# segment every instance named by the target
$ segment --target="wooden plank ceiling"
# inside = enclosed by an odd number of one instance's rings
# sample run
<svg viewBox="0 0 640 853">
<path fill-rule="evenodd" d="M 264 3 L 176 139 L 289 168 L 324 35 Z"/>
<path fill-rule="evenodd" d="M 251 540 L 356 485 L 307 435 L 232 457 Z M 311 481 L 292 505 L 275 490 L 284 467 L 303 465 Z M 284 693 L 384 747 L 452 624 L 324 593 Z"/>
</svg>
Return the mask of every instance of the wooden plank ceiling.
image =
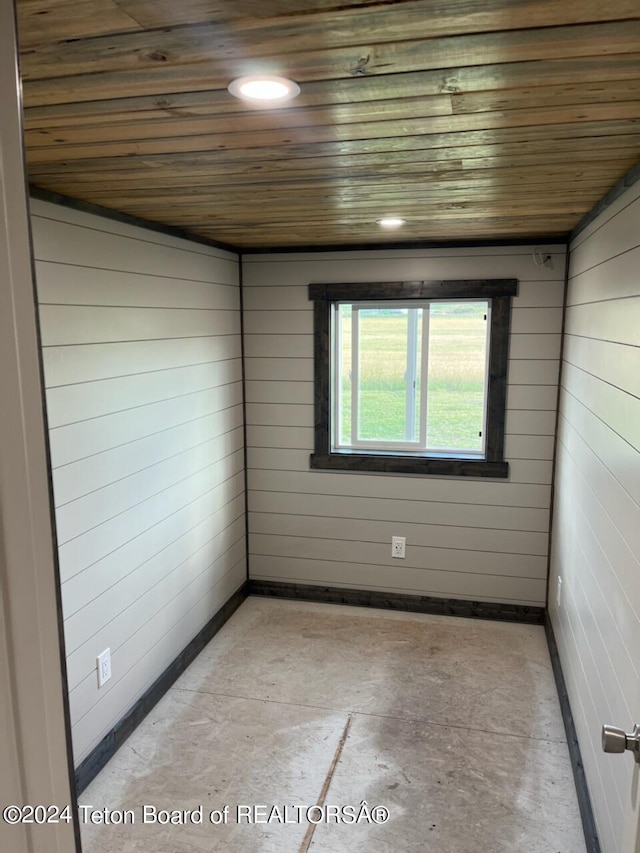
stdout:
<svg viewBox="0 0 640 853">
<path fill-rule="evenodd" d="M 509 238 L 565 235 L 640 157 L 640 5 L 637 0 L 423 0 L 83 0 L 18 0 L 27 153 L 30 179 L 33 185 L 188 231 L 241 248 Z M 286 109 L 257 110 L 231 97 L 225 89 L 234 77 L 263 72 L 292 77 L 302 92 Z M 401 231 L 384 232 L 374 223 L 380 216 L 400 216 L 408 221 Z"/>
</svg>

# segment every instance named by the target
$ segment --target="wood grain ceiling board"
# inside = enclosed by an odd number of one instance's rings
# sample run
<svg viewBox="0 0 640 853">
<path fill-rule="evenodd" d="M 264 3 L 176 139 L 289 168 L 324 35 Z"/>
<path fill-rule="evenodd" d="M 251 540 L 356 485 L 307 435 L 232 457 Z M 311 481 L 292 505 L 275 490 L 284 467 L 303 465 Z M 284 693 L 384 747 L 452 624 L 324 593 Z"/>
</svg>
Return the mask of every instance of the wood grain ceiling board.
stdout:
<svg viewBox="0 0 640 853">
<path fill-rule="evenodd" d="M 564 236 L 640 157 L 640 8 L 636 0 L 558 2 L 549 0 L 202 0 L 17 0 L 25 113 L 25 137 L 30 178 L 34 186 L 175 227 L 240 248 L 361 244 Z M 257 110 L 231 97 L 225 88 L 235 76 L 260 72 L 284 74 L 299 82 L 302 94 L 285 109 Z M 374 220 L 391 213 L 408 219 L 402 232 L 381 232 Z"/>
</svg>

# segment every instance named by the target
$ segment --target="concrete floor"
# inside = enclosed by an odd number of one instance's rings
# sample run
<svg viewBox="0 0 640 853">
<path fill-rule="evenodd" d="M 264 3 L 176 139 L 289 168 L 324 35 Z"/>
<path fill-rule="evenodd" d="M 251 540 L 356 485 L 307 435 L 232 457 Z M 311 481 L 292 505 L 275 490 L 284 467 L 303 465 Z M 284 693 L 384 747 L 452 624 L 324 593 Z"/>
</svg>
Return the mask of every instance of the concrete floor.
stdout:
<svg viewBox="0 0 640 853">
<path fill-rule="evenodd" d="M 425 853 L 584 853 L 585 849 L 566 743 L 544 633 L 541 627 L 318 604 L 249 598 L 82 795 L 80 803 L 102 809 L 132 809 L 135 825 L 84 825 L 84 853 L 198 853 L 212 850 L 233 853 Z M 203 824 L 143 824 L 142 805 L 171 810 L 202 809 Z M 353 806 L 338 823 L 327 808 Z M 237 814 L 236 806 L 268 806 L 256 812 Z M 389 820 L 376 824 L 385 814 L 361 808 L 387 807 Z M 308 814 L 316 824 L 306 821 L 306 807 L 324 806 Z"/>
</svg>

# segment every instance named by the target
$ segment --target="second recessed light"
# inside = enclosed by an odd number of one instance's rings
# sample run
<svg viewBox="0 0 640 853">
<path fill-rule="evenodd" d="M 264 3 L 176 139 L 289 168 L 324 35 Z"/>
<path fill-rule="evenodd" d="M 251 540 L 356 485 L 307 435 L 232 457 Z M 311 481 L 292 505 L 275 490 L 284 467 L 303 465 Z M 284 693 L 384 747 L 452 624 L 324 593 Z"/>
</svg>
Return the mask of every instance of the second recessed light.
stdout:
<svg viewBox="0 0 640 853">
<path fill-rule="evenodd" d="M 405 224 L 406 224 L 406 220 L 401 218 L 393 217 L 385 217 L 377 220 L 377 224 L 384 228 L 389 229 L 393 229 L 398 228 Z"/>
</svg>

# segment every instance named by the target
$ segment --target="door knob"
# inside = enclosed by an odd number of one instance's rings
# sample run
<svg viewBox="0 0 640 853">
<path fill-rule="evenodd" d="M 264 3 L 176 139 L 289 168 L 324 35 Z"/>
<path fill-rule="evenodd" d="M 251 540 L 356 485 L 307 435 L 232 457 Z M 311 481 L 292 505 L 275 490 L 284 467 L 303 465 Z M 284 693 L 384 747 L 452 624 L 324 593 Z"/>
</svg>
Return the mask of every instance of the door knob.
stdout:
<svg viewBox="0 0 640 853">
<path fill-rule="evenodd" d="M 640 724 L 635 724 L 633 731 L 627 734 L 623 729 L 608 725 L 604 725 L 602 729 L 602 747 L 604 752 L 609 753 L 621 753 L 627 750 L 633 752 L 635 761 L 640 764 Z"/>
</svg>

